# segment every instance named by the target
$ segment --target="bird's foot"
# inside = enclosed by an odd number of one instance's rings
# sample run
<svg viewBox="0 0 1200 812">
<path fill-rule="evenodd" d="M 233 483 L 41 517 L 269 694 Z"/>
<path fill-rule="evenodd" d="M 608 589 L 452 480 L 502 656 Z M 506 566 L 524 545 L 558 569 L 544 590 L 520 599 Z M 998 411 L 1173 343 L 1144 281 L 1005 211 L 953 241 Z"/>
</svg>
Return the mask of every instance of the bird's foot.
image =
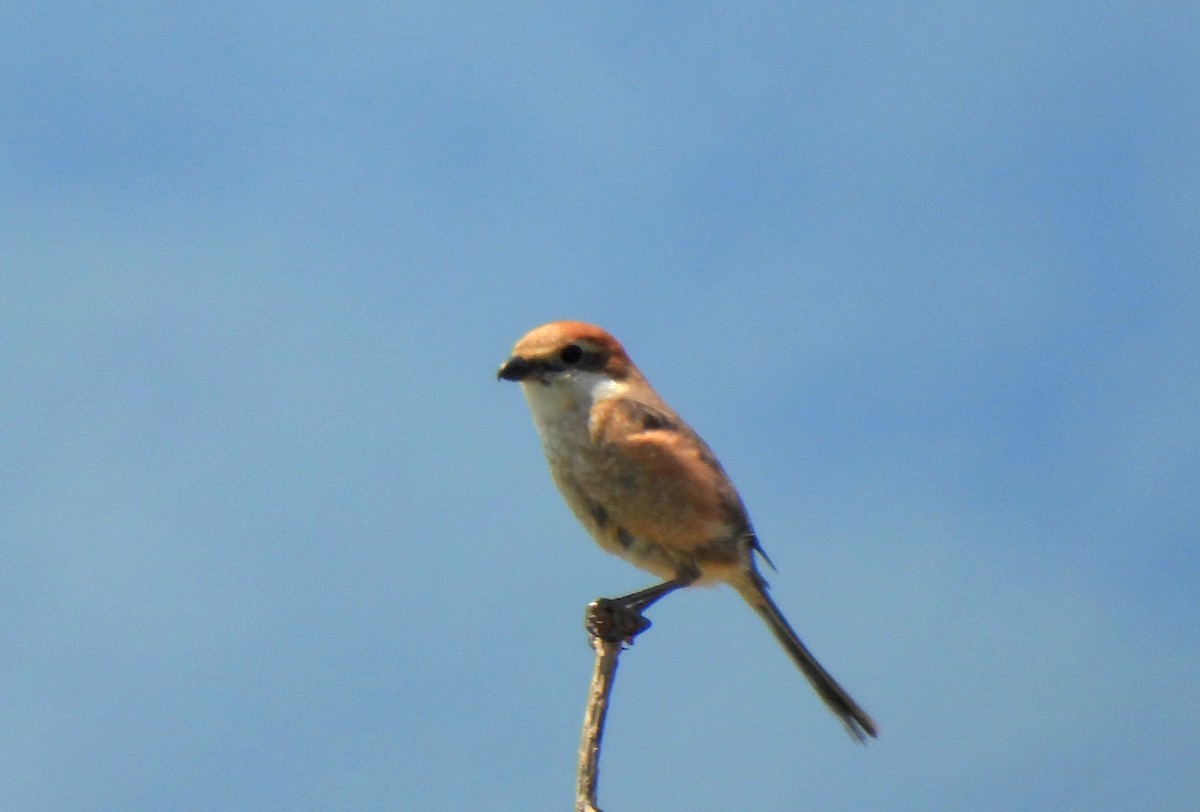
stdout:
<svg viewBox="0 0 1200 812">
<path fill-rule="evenodd" d="M 624 602 L 620 599 L 600 598 L 589 604 L 585 616 L 585 627 L 589 634 L 606 642 L 630 644 L 637 635 L 643 632 L 651 626 L 651 622 L 641 614 L 641 606 Z"/>
</svg>

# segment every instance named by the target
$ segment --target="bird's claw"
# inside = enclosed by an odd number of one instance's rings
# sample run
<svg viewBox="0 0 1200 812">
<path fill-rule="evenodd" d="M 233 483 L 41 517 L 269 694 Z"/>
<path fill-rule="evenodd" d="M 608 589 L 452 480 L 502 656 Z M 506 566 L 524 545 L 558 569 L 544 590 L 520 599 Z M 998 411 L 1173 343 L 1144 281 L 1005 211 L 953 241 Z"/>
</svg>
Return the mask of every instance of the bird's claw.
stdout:
<svg viewBox="0 0 1200 812">
<path fill-rule="evenodd" d="M 632 643 L 633 639 L 651 626 L 651 622 L 640 613 L 639 609 L 609 598 L 600 598 L 589 604 L 585 616 L 585 627 L 590 635 L 610 643 Z"/>
</svg>

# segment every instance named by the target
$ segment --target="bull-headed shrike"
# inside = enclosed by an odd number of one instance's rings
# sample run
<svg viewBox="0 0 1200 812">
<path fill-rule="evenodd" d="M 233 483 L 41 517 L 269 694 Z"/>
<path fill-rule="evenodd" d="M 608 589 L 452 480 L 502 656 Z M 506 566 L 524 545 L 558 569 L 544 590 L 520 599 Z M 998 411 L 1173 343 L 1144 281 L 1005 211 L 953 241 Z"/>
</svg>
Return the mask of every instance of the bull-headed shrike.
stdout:
<svg viewBox="0 0 1200 812">
<path fill-rule="evenodd" d="M 875 723 L 808 651 L 770 596 L 756 566 L 756 553 L 770 564 L 754 532 L 740 496 L 707 444 L 660 398 L 614 337 L 597 326 L 574 321 L 558 321 L 538 327 L 521 338 L 497 374 L 500 379 L 521 382 L 555 482 L 576 517 L 602 548 L 663 579 L 662 584 L 616 601 L 639 612 L 670 591 L 686 586 L 722 583 L 730 585 L 761 617 L 824 702 L 860 742 L 878 734 Z"/>
</svg>

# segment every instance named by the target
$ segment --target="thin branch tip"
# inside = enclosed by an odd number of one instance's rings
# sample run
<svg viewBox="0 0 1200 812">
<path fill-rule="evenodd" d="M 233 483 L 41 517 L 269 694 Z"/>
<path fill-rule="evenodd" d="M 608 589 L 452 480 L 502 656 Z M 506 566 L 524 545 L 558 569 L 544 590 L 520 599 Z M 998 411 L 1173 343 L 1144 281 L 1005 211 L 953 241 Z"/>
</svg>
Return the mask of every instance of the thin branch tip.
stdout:
<svg viewBox="0 0 1200 812">
<path fill-rule="evenodd" d="M 601 812 L 596 803 L 600 752 L 605 720 L 620 653 L 637 636 L 650 627 L 650 621 L 641 615 L 640 608 L 618 600 L 602 598 L 589 603 L 585 616 L 585 627 L 589 635 L 589 641 L 596 654 L 582 729 L 577 771 L 576 812 Z"/>
</svg>

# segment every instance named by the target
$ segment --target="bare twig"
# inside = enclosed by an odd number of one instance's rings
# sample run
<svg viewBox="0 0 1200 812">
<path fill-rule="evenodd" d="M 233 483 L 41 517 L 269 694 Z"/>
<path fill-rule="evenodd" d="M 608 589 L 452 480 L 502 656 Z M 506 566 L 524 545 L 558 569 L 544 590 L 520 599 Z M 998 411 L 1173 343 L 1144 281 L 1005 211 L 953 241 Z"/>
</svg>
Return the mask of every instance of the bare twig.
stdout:
<svg viewBox="0 0 1200 812">
<path fill-rule="evenodd" d="M 577 773 L 576 812 L 600 812 L 596 804 L 600 747 L 611 688 L 622 644 L 605 641 L 597 637 L 592 637 L 592 644 L 597 653 L 582 730 Z"/>
<path fill-rule="evenodd" d="M 577 774 L 576 812 L 601 812 L 596 804 L 600 750 L 605 720 L 619 656 L 625 645 L 651 625 L 637 609 L 610 599 L 600 599 L 588 605 L 585 621 L 591 644 L 597 655 L 587 701 L 581 737 Z"/>
</svg>

